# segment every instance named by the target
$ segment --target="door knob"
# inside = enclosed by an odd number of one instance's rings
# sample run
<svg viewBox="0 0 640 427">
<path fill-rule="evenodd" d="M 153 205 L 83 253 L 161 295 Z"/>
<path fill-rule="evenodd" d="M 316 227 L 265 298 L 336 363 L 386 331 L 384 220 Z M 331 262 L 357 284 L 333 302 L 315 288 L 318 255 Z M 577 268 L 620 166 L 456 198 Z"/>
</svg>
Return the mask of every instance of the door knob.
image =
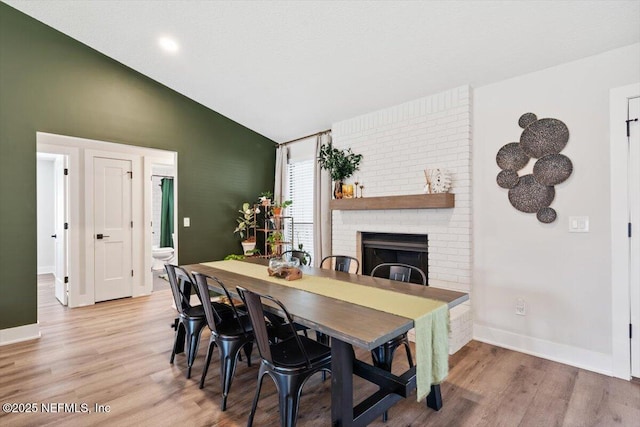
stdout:
<svg viewBox="0 0 640 427">
<path fill-rule="evenodd" d="M 111 236 L 101 234 L 97 234 L 96 237 L 96 239 L 100 240 L 104 238 L 105 237 L 109 237 Z"/>
<path fill-rule="evenodd" d="M 57 234 L 54 234 L 50 236 L 53 238 L 57 238 Z"/>
</svg>

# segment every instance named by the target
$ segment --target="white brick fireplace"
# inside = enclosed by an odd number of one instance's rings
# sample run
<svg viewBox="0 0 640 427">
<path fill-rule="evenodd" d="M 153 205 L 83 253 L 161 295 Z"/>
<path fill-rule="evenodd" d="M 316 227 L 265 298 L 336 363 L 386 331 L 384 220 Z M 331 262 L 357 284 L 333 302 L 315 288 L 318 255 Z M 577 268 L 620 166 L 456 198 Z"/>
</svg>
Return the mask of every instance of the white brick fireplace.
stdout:
<svg viewBox="0 0 640 427">
<path fill-rule="evenodd" d="M 446 209 L 356 210 L 334 210 L 332 214 L 332 253 L 358 256 L 359 232 L 373 232 L 427 234 L 429 241 L 429 285 L 468 292 L 471 286 L 472 241 L 471 164 L 471 91 L 467 85 L 336 123 L 332 127 L 333 144 L 337 148 L 349 148 L 364 156 L 359 171 L 348 182 L 358 180 L 364 184 L 364 197 L 422 194 L 425 181 L 423 169 L 438 167 L 447 170 L 452 176 L 452 191 L 455 195 L 455 207 Z M 452 330 L 461 316 L 467 318 L 466 326 L 460 325 L 451 338 L 451 349 L 471 339 L 469 306 L 451 312 Z"/>
</svg>

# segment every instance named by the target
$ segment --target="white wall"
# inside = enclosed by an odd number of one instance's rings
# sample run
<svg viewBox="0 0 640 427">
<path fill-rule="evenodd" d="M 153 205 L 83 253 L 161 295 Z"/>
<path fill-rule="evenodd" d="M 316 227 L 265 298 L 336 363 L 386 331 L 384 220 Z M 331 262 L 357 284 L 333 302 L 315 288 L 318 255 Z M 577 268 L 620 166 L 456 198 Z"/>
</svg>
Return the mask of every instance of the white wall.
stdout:
<svg viewBox="0 0 640 427">
<path fill-rule="evenodd" d="M 54 214 L 55 210 L 54 198 L 55 194 L 54 181 L 54 159 L 49 159 L 37 158 L 37 262 L 38 274 L 53 273 L 55 265 L 55 240 L 51 237 L 55 232 Z"/>
<path fill-rule="evenodd" d="M 421 194 L 425 183 L 424 169 L 440 167 L 452 174 L 452 187 L 450 192 L 455 194 L 455 209 L 420 209 L 349 211 L 332 211 L 332 253 L 357 256 L 357 232 L 376 232 L 428 234 L 429 244 L 429 285 L 469 292 L 471 277 L 471 117 L 471 101 L 469 85 L 457 88 L 333 124 L 332 135 L 334 146 L 343 149 L 349 147 L 355 152 L 363 155 L 360 170 L 346 182 L 354 182 L 357 175 L 364 186 L 364 197 Z"/>
<path fill-rule="evenodd" d="M 474 127 L 473 142 L 474 256 L 472 297 L 474 312 L 474 336 L 478 339 L 604 373 L 611 373 L 611 303 L 609 139 L 609 89 L 640 81 L 640 43 L 631 46 L 475 89 L 473 107 Z M 556 187 L 556 196 L 551 206 L 557 211 L 557 220 L 549 225 L 538 222 L 534 214 L 525 214 L 512 207 L 507 198 L 507 192 L 495 183 L 499 170 L 495 160 L 497 152 L 502 145 L 519 139 L 522 130 L 517 124 L 519 116 L 526 112 L 561 120 L 569 127 L 570 139 L 562 153 L 572 159 L 574 170 L 570 178 Z M 568 216 L 590 217 L 590 233 L 568 233 Z M 523 298 L 527 305 L 527 316 L 515 316 L 516 298 Z"/>
</svg>

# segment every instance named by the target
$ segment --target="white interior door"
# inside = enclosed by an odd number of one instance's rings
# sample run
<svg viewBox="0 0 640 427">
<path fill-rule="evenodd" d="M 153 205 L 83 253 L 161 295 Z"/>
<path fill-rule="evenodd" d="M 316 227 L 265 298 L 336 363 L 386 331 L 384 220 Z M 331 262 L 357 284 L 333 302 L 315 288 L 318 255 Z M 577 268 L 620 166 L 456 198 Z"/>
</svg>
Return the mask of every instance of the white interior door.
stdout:
<svg viewBox="0 0 640 427">
<path fill-rule="evenodd" d="M 68 242 L 68 209 L 68 180 L 65 171 L 67 168 L 67 156 L 57 155 L 54 164 L 54 211 L 55 233 L 53 237 L 55 238 L 55 264 L 54 268 L 55 282 L 55 297 L 64 305 L 68 305 L 68 258 L 67 254 Z"/>
<path fill-rule="evenodd" d="M 131 160 L 126 160 L 94 157 L 94 216 L 95 298 L 96 302 L 132 296 L 132 207 Z"/>
<path fill-rule="evenodd" d="M 633 227 L 630 243 L 630 269 L 629 273 L 630 285 L 631 317 L 631 323 L 633 332 L 631 342 L 631 372 L 633 377 L 640 377 L 640 120 L 640 97 L 629 99 L 628 118 L 635 121 L 629 121 L 629 206 L 630 210 L 629 221 Z"/>
</svg>

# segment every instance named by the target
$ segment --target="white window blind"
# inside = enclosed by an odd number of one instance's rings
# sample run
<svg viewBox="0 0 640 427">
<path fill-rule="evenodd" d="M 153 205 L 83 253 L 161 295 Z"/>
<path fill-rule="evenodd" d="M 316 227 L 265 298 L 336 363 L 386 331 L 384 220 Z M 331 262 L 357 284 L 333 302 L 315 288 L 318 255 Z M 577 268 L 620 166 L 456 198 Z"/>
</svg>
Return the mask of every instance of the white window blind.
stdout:
<svg viewBox="0 0 640 427">
<path fill-rule="evenodd" d="M 313 243 L 313 202 L 314 192 L 313 179 L 314 159 L 309 160 L 297 161 L 290 162 L 287 166 L 287 174 L 288 178 L 287 187 L 287 200 L 292 200 L 293 204 L 288 209 L 288 215 L 293 217 L 294 236 L 294 242 L 293 249 L 298 249 L 300 243 L 304 246 L 302 249 L 310 253 L 314 262 Z"/>
</svg>

